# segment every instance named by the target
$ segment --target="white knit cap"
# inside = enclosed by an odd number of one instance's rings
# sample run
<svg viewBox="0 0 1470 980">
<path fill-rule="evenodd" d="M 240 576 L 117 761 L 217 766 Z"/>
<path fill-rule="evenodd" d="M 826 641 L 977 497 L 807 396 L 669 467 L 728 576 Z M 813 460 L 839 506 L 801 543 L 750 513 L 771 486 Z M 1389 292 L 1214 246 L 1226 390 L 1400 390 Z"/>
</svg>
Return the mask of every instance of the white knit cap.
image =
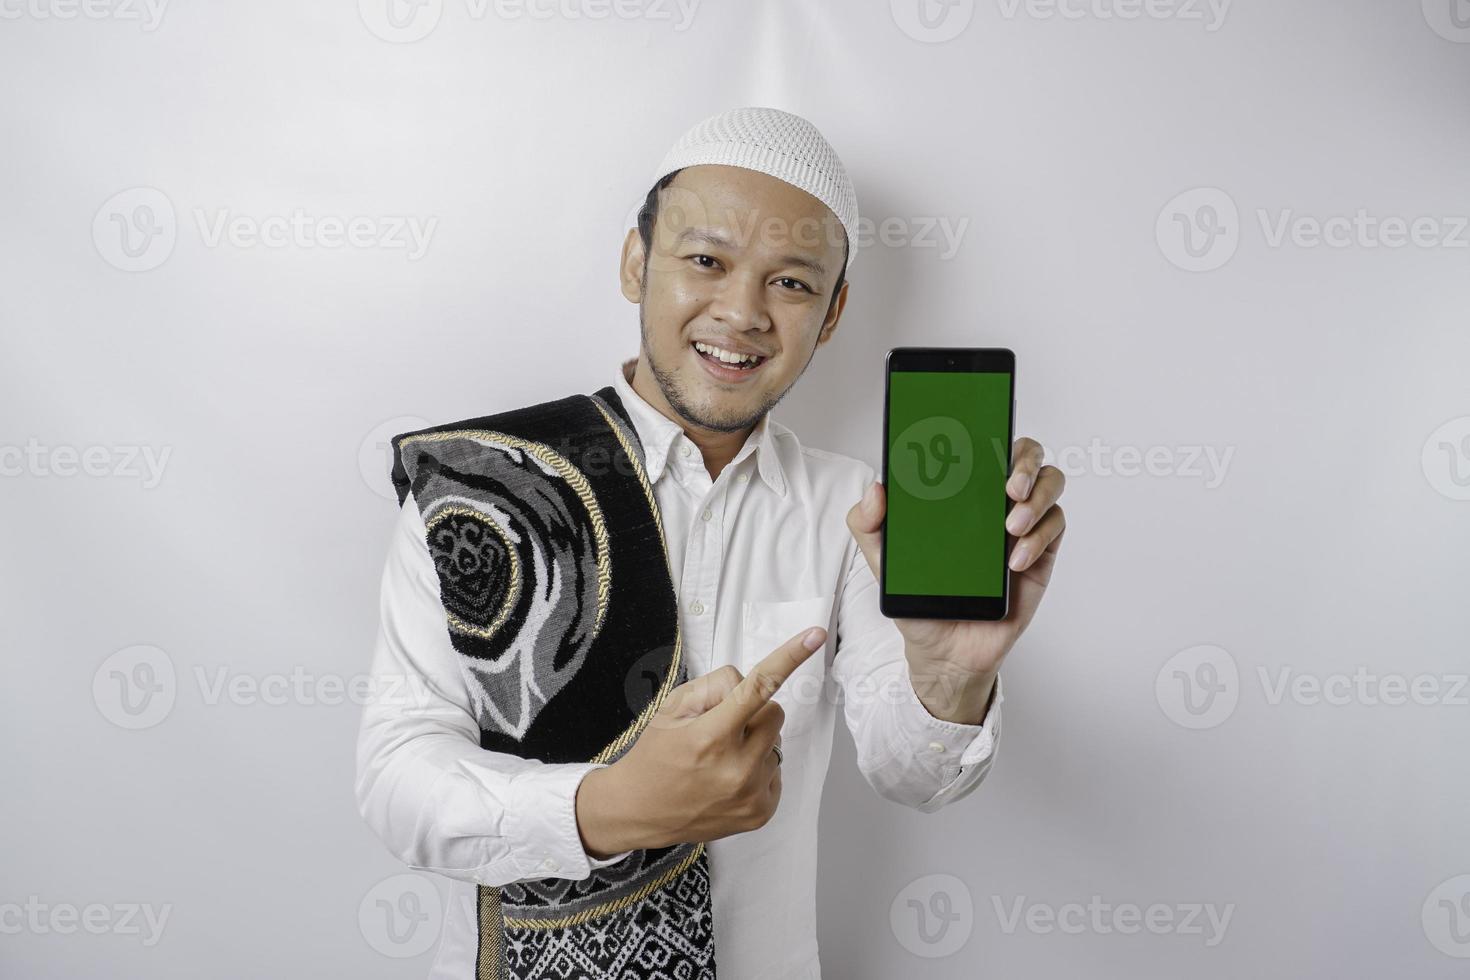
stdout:
<svg viewBox="0 0 1470 980">
<path fill-rule="evenodd" d="M 717 164 L 741 167 L 770 175 L 809 193 L 826 205 L 836 216 L 848 236 L 847 269 L 856 257 L 858 212 L 855 190 L 843 165 L 833 148 L 812 123 L 797 115 L 770 107 L 743 107 L 729 110 L 700 121 L 680 138 L 662 160 L 653 178 L 654 183 L 673 171 L 696 165 Z"/>
</svg>

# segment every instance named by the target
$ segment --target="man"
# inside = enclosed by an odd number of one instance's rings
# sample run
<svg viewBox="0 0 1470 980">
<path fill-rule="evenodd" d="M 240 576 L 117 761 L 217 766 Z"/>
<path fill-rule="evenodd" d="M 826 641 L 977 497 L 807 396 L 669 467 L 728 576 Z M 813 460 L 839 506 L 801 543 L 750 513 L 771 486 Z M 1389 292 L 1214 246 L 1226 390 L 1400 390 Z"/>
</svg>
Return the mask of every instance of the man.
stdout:
<svg viewBox="0 0 1470 980">
<path fill-rule="evenodd" d="M 551 762 L 483 748 L 515 739 L 486 740 L 488 701 L 460 644 L 446 634 L 444 596 L 455 559 L 431 553 L 421 500 L 403 508 L 385 568 L 374 672 L 382 680 L 407 677 L 420 696 L 412 706 L 376 702 L 364 710 L 357 789 L 363 817 L 402 861 L 452 878 L 453 892 L 433 977 L 481 977 L 497 955 L 535 975 L 523 934 L 500 933 L 500 906 L 484 900 L 503 886 L 572 903 L 576 884 L 614 875 L 626 858 L 701 842 L 689 857 L 707 858 L 714 933 L 681 952 L 678 938 L 640 936 L 653 952 L 612 975 L 659 975 L 658 957 L 712 955 L 696 975 L 738 980 L 819 977 L 814 905 L 818 810 L 839 700 L 866 780 L 883 797 L 928 813 L 968 795 L 990 769 L 1000 729 L 1000 664 L 1038 608 L 1063 534 L 1062 476 L 1027 438 L 1012 447 L 1012 614 L 1001 622 L 890 620 L 879 613 L 876 580 L 885 498 L 872 466 L 807 446 L 769 414 L 836 330 L 847 299 L 857 220 L 856 196 L 835 152 L 807 120 L 769 108 L 744 108 L 709 118 L 689 131 L 665 157 L 638 223 L 625 238 L 620 273 L 623 294 L 639 306 L 640 355 L 621 364 L 604 405 L 620 404 L 636 436 L 639 475 L 654 496 L 678 611 L 674 662 L 691 677 L 649 705 L 649 721 L 604 761 Z M 449 465 L 436 458 L 411 475 L 415 495 Z M 596 958 L 565 947 L 558 954 L 584 975 Z M 629 919 L 653 931 L 669 906 Z M 514 706 L 490 711 L 518 736 Z"/>
</svg>

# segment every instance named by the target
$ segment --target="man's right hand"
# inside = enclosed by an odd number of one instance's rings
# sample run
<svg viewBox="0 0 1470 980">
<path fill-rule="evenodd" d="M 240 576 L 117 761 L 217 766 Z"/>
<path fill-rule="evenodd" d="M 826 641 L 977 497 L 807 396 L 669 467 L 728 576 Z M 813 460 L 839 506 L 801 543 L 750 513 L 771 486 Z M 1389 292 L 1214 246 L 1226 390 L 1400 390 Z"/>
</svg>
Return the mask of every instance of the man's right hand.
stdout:
<svg viewBox="0 0 1470 980">
<path fill-rule="evenodd" d="M 780 767 L 771 746 L 778 744 L 785 711 L 771 697 L 794 671 L 826 640 L 826 630 L 815 626 L 784 642 L 745 676 L 730 664 L 676 687 L 629 750 L 612 765 L 589 772 L 581 782 L 575 802 L 577 820 L 586 852 L 601 859 L 627 850 L 657 848 L 683 842 L 705 842 L 763 827 L 775 812 L 781 791 Z"/>
</svg>

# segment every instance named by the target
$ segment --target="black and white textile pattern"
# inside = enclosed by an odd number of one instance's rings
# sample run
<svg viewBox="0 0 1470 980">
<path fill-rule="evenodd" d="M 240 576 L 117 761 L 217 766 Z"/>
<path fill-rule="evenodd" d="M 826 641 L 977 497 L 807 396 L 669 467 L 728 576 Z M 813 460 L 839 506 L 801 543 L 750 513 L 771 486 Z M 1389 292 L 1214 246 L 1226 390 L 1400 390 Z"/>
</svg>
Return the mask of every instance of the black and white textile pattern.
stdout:
<svg viewBox="0 0 1470 980">
<path fill-rule="evenodd" d="M 392 477 L 401 507 L 411 495 L 425 522 L 448 632 L 473 696 L 483 748 L 552 763 L 616 761 L 633 743 L 673 688 L 688 679 L 663 529 L 635 428 L 611 385 L 596 392 L 394 436 Z M 685 843 L 635 852 L 581 880 L 546 878 L 478 888 L 479 946 L 476 980 L 714 980 L 715 968 L 710 872 L 705 845 Z"/>
</svg>

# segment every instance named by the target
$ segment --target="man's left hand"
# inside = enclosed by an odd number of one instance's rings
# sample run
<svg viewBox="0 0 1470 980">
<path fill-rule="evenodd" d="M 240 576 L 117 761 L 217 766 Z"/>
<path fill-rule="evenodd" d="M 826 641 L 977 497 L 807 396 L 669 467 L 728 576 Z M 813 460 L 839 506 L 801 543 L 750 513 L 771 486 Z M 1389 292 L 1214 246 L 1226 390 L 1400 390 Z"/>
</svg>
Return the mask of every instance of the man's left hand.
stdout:
<svg viewBox="0 0 1470 980">
<path fill-rule="evenodd" d="M 905 639 L 905 650 L 915 691 L 932 715 L 963 723 L 978 723 L 983 719 L 1000 664 L 1033 617 L 1048 586 L 1065 527 L 1065 517 L 1059 503 L 1066 477 L 1055 466 L 1043 465 L 1043 448 L 1034 440 L 1022 437 L 1013 444 L 1011 474 L 1004 488 L 1014 503 L 1006 520 L 1006 532 L 1015 538 L 1009 557 L 1010 599 L 1007 617 L 996 621 L 980 621 L 897 618 L 893 620 Z M 881 528 L 887 509 L 883 484 L 875 482 L 847 515 L 848 526 L 866 558 L 876 580 L 881 581 Z"/>
</svg>

